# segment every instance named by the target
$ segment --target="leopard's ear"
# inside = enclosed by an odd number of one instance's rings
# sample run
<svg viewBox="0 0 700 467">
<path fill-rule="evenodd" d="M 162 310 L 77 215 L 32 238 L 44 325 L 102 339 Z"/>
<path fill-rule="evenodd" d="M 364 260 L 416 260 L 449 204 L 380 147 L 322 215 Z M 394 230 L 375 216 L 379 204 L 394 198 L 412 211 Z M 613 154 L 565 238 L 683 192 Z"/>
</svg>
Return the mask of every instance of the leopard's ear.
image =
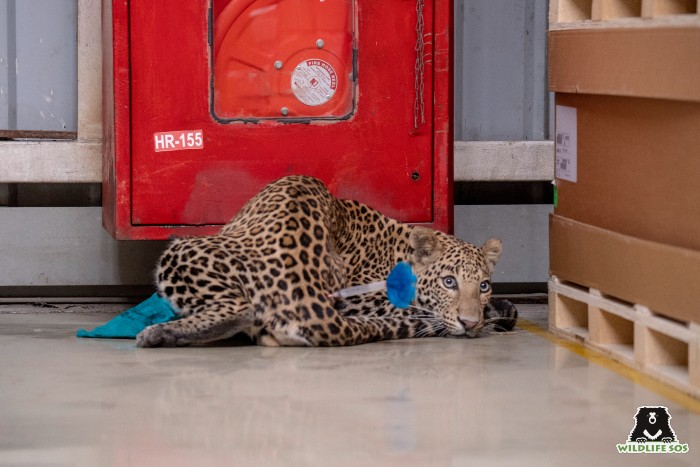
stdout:
<svg viewBox="0 0 700 467">
<path fill-rule="evenodd" d="M 488 270 L 490 275 L 492 273 L 502 253 L 502 241 L 497 238 L 491 238 L 485 242 L 481 248 L 487 263 Z"/>
<path fill-rule="evenodd" d="M 409 236 L 409 243 L 413 250 L 413 255 L 412 262 L 417 272 L 427 267 L 439 258 L 442 250 L 442 245 L 435 231 L 422 227 L 414 227 Z"/>
</svg>

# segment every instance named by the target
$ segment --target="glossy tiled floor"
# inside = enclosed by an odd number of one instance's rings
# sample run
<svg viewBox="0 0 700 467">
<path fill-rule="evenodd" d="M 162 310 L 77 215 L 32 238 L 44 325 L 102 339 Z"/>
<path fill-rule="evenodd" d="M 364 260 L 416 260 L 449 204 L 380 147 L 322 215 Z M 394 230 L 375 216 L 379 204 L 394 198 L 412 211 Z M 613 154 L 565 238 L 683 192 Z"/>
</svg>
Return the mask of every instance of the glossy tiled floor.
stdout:
<svg viewBox="0 0 700 467">
<path fill-rule="evenodd" d="M 323 349 L 220 347 L 140 350 L 129 340 L 81 340 L 74 337 L 75 328 L 99 325 L 110 316 L 102 314 L 0 314 L 0 466 L 462 466 L 581 466 L 642 465 L 688 466 L 700 464 L 700 416 L 690 412 L 698 406 L 668 399 L 535 333 L 524 331 L 469 340 L 438 339 L 386 342 L 349 348 Z M 639 405 L 668 405 L 677 438 L 691 447 L 689 455 L 618 454 L 615 445 L 626 441 Z M 520 310 L 533 321 L 542 320 L 544 306 L 523 305 Z"/>
</svg>

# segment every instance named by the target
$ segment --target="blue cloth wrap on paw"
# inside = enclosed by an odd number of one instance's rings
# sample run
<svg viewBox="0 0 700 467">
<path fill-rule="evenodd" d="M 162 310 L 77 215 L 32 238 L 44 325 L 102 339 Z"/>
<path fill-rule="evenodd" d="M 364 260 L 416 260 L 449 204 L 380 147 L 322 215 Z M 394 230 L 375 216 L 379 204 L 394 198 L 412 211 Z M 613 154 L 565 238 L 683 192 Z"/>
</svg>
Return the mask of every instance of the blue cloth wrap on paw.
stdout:
<svg viewBox="0 0 700 467">
<path fill-rule="evenodd" d="M 386 280 L 387 288 L 387 295 L 390 302 L 398 308 L 404 309 L 410 306 L 415 298 L 417 278 L 409 264 L 405 262 L 399 262 L 392 270 Z"/>
<path fill-rule="evenodd" d="M 105 338 L 135 338 L 137 334 L 147 327 L 151 325 L 170 321 L 178 317 L 169 302 L 157 294 L 153 294 L 150 298 L 118 315 L 106 323 L 97 327 L 91 331 L 87 331 L 83 329 L 77 331 L 77 337 Z"/>
</svg>

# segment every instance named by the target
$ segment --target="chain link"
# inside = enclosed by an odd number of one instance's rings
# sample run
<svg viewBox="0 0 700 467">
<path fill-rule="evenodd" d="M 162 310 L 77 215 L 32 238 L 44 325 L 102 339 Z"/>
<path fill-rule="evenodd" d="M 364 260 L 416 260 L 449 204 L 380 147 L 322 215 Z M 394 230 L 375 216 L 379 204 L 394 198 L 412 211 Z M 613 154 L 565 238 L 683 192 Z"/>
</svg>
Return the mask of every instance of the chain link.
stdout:
<svg viewBox="0 0 700 467">
<path fill-rule="evenodd" d="M 420 125 L 425 123 L 424 88 L 424 49 L 425 45 L 424 40 L 424 18 L 423 14 L 424 4 L 424 0 L 417 0 L 416 7 L 417 18 L 416 25 L 416 41 L 415 50 L 416 54 L 415 69 L 415 77 L 414 124 L 414 130 L 418 129 Z"/>
</svg>

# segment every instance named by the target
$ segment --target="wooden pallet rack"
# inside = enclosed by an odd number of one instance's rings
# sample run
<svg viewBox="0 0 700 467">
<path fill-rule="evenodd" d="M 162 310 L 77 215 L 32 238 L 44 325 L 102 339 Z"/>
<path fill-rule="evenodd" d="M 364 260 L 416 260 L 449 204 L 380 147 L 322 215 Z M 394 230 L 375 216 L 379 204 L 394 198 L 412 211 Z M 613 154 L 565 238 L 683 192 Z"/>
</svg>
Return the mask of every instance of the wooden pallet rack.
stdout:
<svg viewBox="0 0 700 467">
<path fill-rule="evenodd" d="M 693 21 L 699 19 L 700 5 L 700 0 L 552 0 L 549 13 L 550 29 L 573 27 L 600 27 L 611 26 L 621 21 L 627 26 L 634 26 L 633 21 L 638 21 L 640 25 L 649 26 L 649 20 L 658 20 L 662 23 L 670 21 Z"/>
<path fill-rule="evenodd" d="M 549 283 L 549 326 L 552 333 L 562 337 L 575 340 L 615 360 L 663 382 L 671 385 L 695 397 L 700 397 L 700 324 L 675 321 L 657 314 L 643 306 L 622 301 L 605 295 L 598 291 L 552 277 Z"/>
</svg>

